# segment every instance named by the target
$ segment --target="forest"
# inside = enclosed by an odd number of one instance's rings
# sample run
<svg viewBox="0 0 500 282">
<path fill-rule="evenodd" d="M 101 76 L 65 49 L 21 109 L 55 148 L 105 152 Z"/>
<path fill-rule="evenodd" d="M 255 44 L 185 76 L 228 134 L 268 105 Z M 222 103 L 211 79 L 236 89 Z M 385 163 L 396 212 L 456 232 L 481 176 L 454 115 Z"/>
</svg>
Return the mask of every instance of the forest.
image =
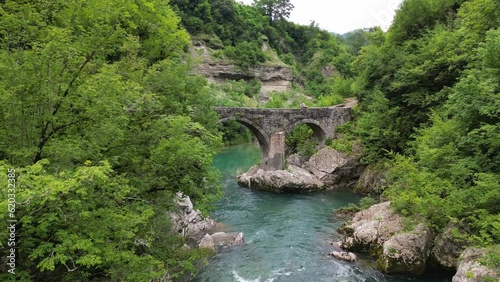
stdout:
<svg viewBox="0 0 500 282">
<path fill-rule="evenodd" d="M 437 233 L 450 223 L 457 226 L 455 236 L 470 246 L 493 246 L 500 242 L 500 0 L 404 0 L 388 32 L 376 27 L 340 35 L 321 30 L 314 22 L 305 27 L 286 20 L 294 6 L 287 0 L 256 0 L 253 5 L 244 5 L 232 0 L 16 0 L 0 1 L 0 183 L 0 220 L 6 224 L 15 219 L 15 276 L 6 271 L 10 268 L 3 261 L 10 252 L 9 229 L 0 228 L 2 263 L 0 281 L 164 281 L 194 272 L 210 254 L 205 250 L 183 248 L 186 239 L 170 232 L 168 212 L 175 210 L 174 195 L 178 190 L 191 197 L 195 205 L 207 215 L 221 194 L 218 171 L 212 167 L 213 155 L 226 144 L 246 141 L 238 138 L 240 127 L 220 128 L 214 106 L 296 107 L 305 100 L 312 106 L 331 106 L 348 97 L 356 97 L 359 102 L 354 121 L 341 127 L 342 139 L 329 141 L 330 146 L 348 153 L 354 145 L 363 147 L 362 163 L 384 172 L 386 183 L 381 198 L 390 200 L 397 211 L 409 219 L 425 218 Z M 192 73 L 195 63 L 189 51 L 194 41 L 218 50 L 216 55 L 233 62 L 243 71 L 259 64 L 280 61 L 290 67 L 294 75 L 293 90 L 276 94 L 265 104 L 258 104 L 259 81 L 234 81 L 215 87 L 203 77 Z M 307 128 L 298 128 L 287 141 L 292 150 L 308 155 L 312 154 L 312 132 Z M 498 269 L 500 265 L 500 251 L 490 253 L 485 263 Z M 333 76 L 321 72 L 325 67 L 335 68 Z M 264 42 L 270 46 L 271 52 L 261 49 Z"/>
</svg>

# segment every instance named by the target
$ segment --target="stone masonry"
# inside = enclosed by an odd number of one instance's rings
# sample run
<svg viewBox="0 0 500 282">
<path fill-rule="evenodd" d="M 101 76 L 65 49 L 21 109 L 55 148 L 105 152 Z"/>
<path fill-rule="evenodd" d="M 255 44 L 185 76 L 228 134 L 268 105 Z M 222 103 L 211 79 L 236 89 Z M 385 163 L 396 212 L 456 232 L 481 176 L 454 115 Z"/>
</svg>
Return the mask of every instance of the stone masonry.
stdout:
<svg viewBox="0 0 500 282">
<path fill-rule="evenodd" d="M 332 107 L 297 109 L 274 109 L 252 108 L 216 107 L 215 109 L 222 121 L 230 120 L 234 120 L 246 126 L 256 137 L 260 145 L 261 151 L 261 160 L 260 167 L 265 170 L 280 170 L 284 168 L 285 162 L 285 138 L 297 125 L 306 124 L 314 131 L 318 146 L 323 146 L 327 138 L 334 138 L 336 128 L 340 125 L 350 120 L 352 116 L 351 107 L 342 105 L 338 105 Z"/>
</svg>

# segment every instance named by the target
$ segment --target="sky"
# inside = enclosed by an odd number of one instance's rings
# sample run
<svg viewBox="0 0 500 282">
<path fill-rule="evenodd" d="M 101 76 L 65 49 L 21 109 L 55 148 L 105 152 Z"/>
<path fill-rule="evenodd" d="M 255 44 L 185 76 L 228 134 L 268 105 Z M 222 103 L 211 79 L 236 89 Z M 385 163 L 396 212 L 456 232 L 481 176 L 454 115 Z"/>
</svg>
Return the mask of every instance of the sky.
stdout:
<svg viewBox="0 0 500 282">
<path fill-rule="evenodd" d="M 289 20 L 298 24 L 308 25 L 314 20 L 319 27 L 328 31 L 342 34 L 356 29 L 380 26 L 385 32 L 392 22 L 396 10 L 403 0 L 290 0 L 294 7 Z M 252 4 L 254 0 L 236 0 L 248 4 Z"/>
</svg>

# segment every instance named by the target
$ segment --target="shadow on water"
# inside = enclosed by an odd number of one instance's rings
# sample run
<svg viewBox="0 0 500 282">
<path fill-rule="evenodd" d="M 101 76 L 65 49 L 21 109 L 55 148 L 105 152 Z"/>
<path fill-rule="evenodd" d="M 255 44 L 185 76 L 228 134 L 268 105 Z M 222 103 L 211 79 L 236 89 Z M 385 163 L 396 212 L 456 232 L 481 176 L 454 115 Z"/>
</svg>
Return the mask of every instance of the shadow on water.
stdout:
<svg viewBox="0 0 500 282">
<path fill-rule="evenodd" d="M 209 264 L 202 269 L 194 281 L 203 282 L 230 282 L 234 281 L 271 282 L 285 281 L 289 282 L 354 281 L 387 281 L 394 282 L 407 281 L 440 282 L 451 281 L 451 274 L 441 272 L 431 273 L 418 277 L 387 276 L 375 269 L 373 258 L 361 255 L 362 259 L 354 263 L 341 262 L 325 255 L 334 248 L 330 245 L 336 230 L 346 220 L 331 216 L 334 211 L 351 203 L 357 204 L 361 197 L 346 189 L 330 192 L 322 192 L 306 194 L 276 194 L 239 187 L 236 183 L 236 176 L 246 171 L 260 160 L 260 151 L 256 144 L 227 147 L 215 157 L 214 164 L 223 174 L 222 182 L 224 197 L 216 205 L 216 209 L 212 216 L 215 220 L 224 224 L 226 232 L 243 232 L 245 236 L 245 245 L 224 249 L 211 259 Z"/>
</svg>

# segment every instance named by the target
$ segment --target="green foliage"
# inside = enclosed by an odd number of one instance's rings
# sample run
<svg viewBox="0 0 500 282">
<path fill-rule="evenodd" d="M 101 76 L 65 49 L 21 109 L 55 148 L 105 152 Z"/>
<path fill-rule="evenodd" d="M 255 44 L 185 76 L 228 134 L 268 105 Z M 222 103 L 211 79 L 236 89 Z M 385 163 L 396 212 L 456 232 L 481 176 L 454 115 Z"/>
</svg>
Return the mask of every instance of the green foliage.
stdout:
<svg viewBox="0 0 500 282">
<path fill-rule="evenodd" d="M 393 128 L 398 125 L 393 123 L 397 115 L 398 108 L 390 108 L 388 99 L 385 98 L 381 92 L 375 91 L 369 98 L 368 106 L 361 117 L 357 120 L 357 135 L 361 137 L 362 144 L 366 151 L 365 162 L 372 162 L 376 160 L 381 156 L 387 156 L 387 153 L 391 151 L 397 150 L 401 140 L 399 133 Z"/>
<path fill-rule="evenodd" d="M 487 251 L 485 256 L 480 262 L 480 263 L 490 268 L 491 269 L 496 269 L 497 271 L 497 275 L 499 275 L 500 273 L 500 246 L 496 245 L 486 250 Z"/>
<path fill-rule="evenodd" d="M 132 281 L 153 279 L 163 276 L 162 263 L 141 249 L 147 250 L 152 235 L 144 232 L 149 219 L 153 216 L 153 210 L 147 203 L 136 198 L 137 189 L 129 185 L 127 179 L 115 174 L 109 163 L 105 162 L 95 165 L 90 162 L 71 171 L 62 171 L 56 174 L 49 173 L 45 168 L 50 165 L 47 159 L 18 170 L 16 197 L 17 205 L 16 216 L 22 224 L 17 225 L 18 256 L 25 259 L 17 261 L 19 269 L 39 269 L 36 280 L 68 280 L 95 278 L 94 268 L 105 272 L 100 274 L 113 280 Z M 5 171 L 13 166 L 3 162 L 0 166 L 1 171 Z M 2 200 L 1 206 L 7 210 L 7 200 Z M 2 212 L 2 220 L 6 220 L 6 214 Z M 1 199 L 7 199 L 3 190 Z M 2 173 L 2 180 L 6 181 L 6 175 Z M 1 235 L 7 235 L 3 229 Z"/>
<path fill-rule="evenodd" d="M 223 123 L 221 126 L 220 130 L 223 134 L 223 141 L 225 145 L 234 145 L 239 144 L 248 143 L 252 141 L 252 134 L 249 129 L 239 123 L 235 121 L 230 120 Z"/>
<path fill-rule="evenodd" d="M 201 253 L 181 251 L 185 240 L 170 232 L 168 211 L 177 209 L 172 199 L 177 191 L 182 191 L 191 197 L 202 210 L 207 211 L 218 194 L 218 175 L 211 166 L 213 151 L 221 145 L 221 138 L 216 126 L 217 116 L 213 109 L 214 101 L 205 79 L 191 75 L 184 51 L 188 43 L 188 34 L 178 27 L 179 21 L 170 7 L 160 0 L 111 1 L 50 1 L 3 1 L 0 5 L 0 102 L 2 106 L 0 110 L 0 171 L 15 167 L 18 173 L 17 208 L 17 227 L 19 269 L 24 270 L 16 278 L 26 277 L 25 281 L 79 281 L 100 280 L 123 281 L 146 281 L 164 278 L 168 270 L 172 276 L 178 276 L 194 266 Z M 0 192 L 2 207 L 7 210 L 6 189 Z M 204 1 L 198 12 L 206 16 L 208 1 Z M 3 172 L 0 177 L 6 183 Z"/>
<path fill-rule="evenodd" d="M 287 146 L 287 154 L 297 153 L 304 157 L 308 158 L 317 152 L 316 144 L 317 144 L 314 134 L 312 130 L 308 125 L 302 124 L 293 129 L 287 136 L 285 142 Z"/>
<path fill-rule="evenodd" d="M 447 0 L 443 1 L 421 0 L 405 0 L 402 4 L 394 19 L 389 32 L 389 39 L 393 42 L 397 44 L 409 39 L 418 37 L 424 32 L 433 28 L 436 23 L 446 23 L 453 20 L 452 16 L 463 1 L 464 0 Z"/>
<path fill-rule="evenodd" d="M 358 54 L 362 47 L 363 47 L 370 44 L 369 33 L 376 29 L 374 28 L 370 28 L 372 29 L 359 29 L 349 32 L 346 34 L 342 36 L 341 40 L 345 42 L 349 48 L 350 52 L 354 55 L 358 55 Z"/>
<path fill-rule="evenodd" d="M 278 20 L 282 20 L 289 17 L 292 10 L 293 10 L 294 6 L 289 0 L 254 0 L 254 4 L 258 9 L 262 10 L 264 14 L 274 21 Z"/>
<path fill-rule="evenodd" d="M 360 200 L 360 204 L 359 204 L 361 209 L 366 209 L 372 206 L 373 205 L 378 203 L 378 200 L 374 198 L 370 197 L 364 197 Z"/>
<path fill-rule="evenodd" d="M 327 139 L 326 144 L 327 145 L 340 152 L 351 154 L 354 146 L 358 146 L 359 141 L 355 133 L 355 123 L 351 121 L 352 122 L 347 122 L 337 127 L 335 134 L 336 134 L 335 139 Z"/>
<path fill-rule="evenodd" d="M 318 107 L 328 107 L 336 105 L 341 104 L 343 100 L 342 96 L 337 95 L 332 93 L 333 94 L 327 95 L 322 95 L 318 97 L 318 101 L 316 103 Z"/>
<path fill-rule="evenodd" d="M 394 207 L 403 215 L 413 218 L 424 217 L 437 232 L 451 221 L 465 227 L 463 238 L 471 245 L 486 246 L 500 242 L 499 210 L 500 202 L 500 159 L 499 68 L 498 62 L 500 39 L 498 13 L 500 9 L 499 2 L 486 0 L 460 1 L 404 1 L 388 33 L 360 50 L 352 66 L 358 76 L 351 85 L 358 95 L 361 115 L 358 119 L 355 132 L 361 139 L 366 154 L 363 161 L 371 163 L 385 157 L 393 159 L 392 167 L 387 175 L 390 184 L 383 196 L 390 198 Z"/>
<path fill-rule="evenodd" d="M 275 94 L 270 97 L 270 98 L 266 103 L 264 106 L 266 108 L 284 108 L 284 104 L 286 100 L 286 94 Z"/>
<path fill-rule="evenodd" d="M 261 63 L 266 60 L 265 56 L 260 47 L 257 43 L 251 43 L 246 41 L 238 43 L 235 47 L 231 46 L 227 46 L 224 50 L 224 54 L 229 58 L 233 59 L 238 67 L 239 66 L 242 70 L 246 70 L 250 67 L 254 67 L 257 63 Z"/>
</svg>

